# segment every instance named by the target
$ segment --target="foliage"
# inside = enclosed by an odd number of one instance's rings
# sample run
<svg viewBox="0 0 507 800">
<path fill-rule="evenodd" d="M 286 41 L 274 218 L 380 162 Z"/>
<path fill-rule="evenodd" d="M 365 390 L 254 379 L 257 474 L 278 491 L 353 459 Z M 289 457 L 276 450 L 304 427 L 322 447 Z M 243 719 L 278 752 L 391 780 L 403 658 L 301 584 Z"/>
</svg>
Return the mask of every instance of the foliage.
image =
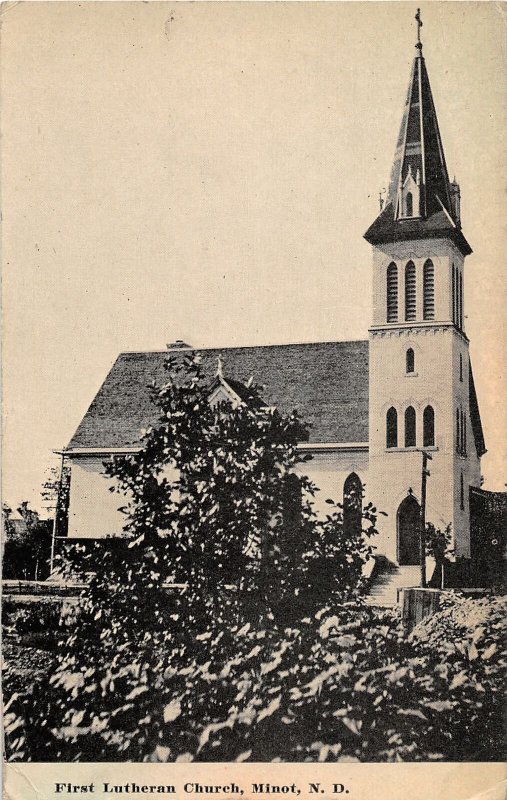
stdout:
<svg viewBox="0 0 507 800">
<path fill-rule="evenodd" d="M 41 491 L 41 498 L 45 507 L 50 514 L 56 516 L 56 536 L 66 535 L 68 520 L 68 510 L 70 495 L 70 481 L 71 471 L 69 465 L 63 464 L 60 468 L 56 467 L 50 467 L 47 471 L 46 476 Z"/>
<path fill-rule="evenodd" d="M 426 550 L 426 555 L 434 558 L 437 563 L 441 563 L 445 557 L 453 552 L 450 547 L 452 540 L 452 529 L 450 524 L 446 526 L 444 530 L 439 530 L 433 523 L 427 523 L 425 540 Z"/>
<path fill-rule="evenodd" d="M 429 627 L 407 639 L 398 616 L 361 605 L 361 568 L 371 549 L 359 530 L 344 530 L 342 508 L 330 502 L 329 516 L 317 519 L 310 504 L 316 488 L 296 472 L 300 455 L 295 445 L 306 432 L 295 415 L 285 417 L 261 404 L 259 391 L 249 386 L 248 401 L 237 407 L 208 405 L 209 390 L 196 362 L 172 365 L 167 385 L 153 392 L 162 412 L 157 424 L 145 433 L 142 452 L 116 461 L 110 467 L 127 499 L 126 538 L 121 546 L 76 550 L 71 568 L 87 576 L 76 624 L 62 635 L 54 673 L 24 695 L 13 694 L 6 706 L 6 748 L 10 760 L 59 761 L 263 761 L 348 760 L 369 761 L 498 758 L 500 749 L 501 694 L 505 663 L 493 645 L 499 638 L 500 601 L 483 601 L 480 629 L 444 609 Z M 362 509 L 365 534 L 374 530 L 375 508 Z"/>
<path fill-rule="evenodd" d="M 416 760 L 498 760 L 502 758 L 502 704 L 505 661 L 500 645 L 506 602 L 490 599 L 461 601 L 424 622 L 406 639 L 396 615 L 350 604 L 333 610 L 326 608 L 281 633 L 250 625 L 201 636 L 186 649 L 183 640 L 177 637 L 123 658 L 120 651 L 110 660 L 89 659 L 87 668 L 67 660 L 47 682 L 39 696 L 39 716 L 22 709 L 26 720 L 22 723 L 16 698 L 8 709 L 7 742 L 11 758 L 30 756 L 34 760 L 269 761 L 344 760 L 375 761 Z"/>
<path fill-rule="evenodd" d="M 3 525 L 6 538 L 4 548 L 2 568 L 2 574 L 5 579 L 43 580 L 49 575 L 49 564 L 51 548 L 51 521 L 41 520 L 38 513 L 30 508 L 27 501 L 23 501 L 17 509 L 20 519 L 12 520 L 12 509 L 4 504 L 2 508 Z"/>
<path fill-rule="evenodd" d="M 320 605 L 320 596 L 348 597 L 361 587 L 361 568 L 373 551 L 366 541 L 375 533 L 375 509 L 369 504 L 364 511 L 364 530 L 345 531 L 341 508 L 333 504 L 325 520 L 317 518 L 311 503 L 317 488 L 304 476 L 296 472 L 299 463 L 308 459 L 296 447 L 309 433 L 295 413 L 285 416 L 262 402 L 259 386 L 242 387 L 244 401 L 235 407 L 227 403 L 211 406 L 209 384 L 196 357 L 168 361 L 168 382 L 161 388 L 153 387 L 152 398 L 161 411 L 157 424 L 144 433 L 142 451 L 127 457 L 115 458 L 108 473 L 116 478 L 119 491 L 126 495 L 126 531 L 137 545 L 155 547 L 162 580 L 168 577 L 187 586 L 186 605 L 194 619 L 217 618 L 225 606 L 255 604 L 255 614 L 274 616 L 283 624 Z"/>
</svg>

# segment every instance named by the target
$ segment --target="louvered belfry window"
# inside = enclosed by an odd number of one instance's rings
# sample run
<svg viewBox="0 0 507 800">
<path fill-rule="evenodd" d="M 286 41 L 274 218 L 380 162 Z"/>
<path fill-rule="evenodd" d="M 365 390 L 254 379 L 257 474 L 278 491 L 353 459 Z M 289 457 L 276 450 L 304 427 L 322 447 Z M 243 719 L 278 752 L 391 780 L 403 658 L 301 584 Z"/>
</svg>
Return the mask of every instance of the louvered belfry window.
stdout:
<svg viewBox="0 0 507 800">
<path fill-rule="evenodd" d="M 432 261 L 429 259 L 424 263 L 423 274 L 423 316 L 424 320 L 433 320 L 435 316 L 434 285 L 434 266 Z"/>
<path fill-rule="evenodd" d="M 396 264 L 392 263 L 388 266 L 387 275 L 387 322 L 396 322 L 398 319 L 398 272 Z"/>
<path fill-rule="evenodd" d="M 405 321 L 411 321 L 416 319 L 416 270 L 413 262 L 409 261 L 405 268 Z"/>
</svg>

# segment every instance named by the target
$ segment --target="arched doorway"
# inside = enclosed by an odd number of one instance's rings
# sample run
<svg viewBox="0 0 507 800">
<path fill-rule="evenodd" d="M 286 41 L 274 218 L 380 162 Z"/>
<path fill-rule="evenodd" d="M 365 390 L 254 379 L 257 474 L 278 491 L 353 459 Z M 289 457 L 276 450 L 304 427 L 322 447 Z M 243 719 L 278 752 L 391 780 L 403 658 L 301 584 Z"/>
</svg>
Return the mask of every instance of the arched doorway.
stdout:
<svg viewBox="0 0 507 800">
<path fill-rule="evenodd" d="M 400 504 L 397 513 L 397 547 L 398 563 L 401 565 L 418 565 L 420 562 L 420 505 L 411 493 Z"/>
</svg>

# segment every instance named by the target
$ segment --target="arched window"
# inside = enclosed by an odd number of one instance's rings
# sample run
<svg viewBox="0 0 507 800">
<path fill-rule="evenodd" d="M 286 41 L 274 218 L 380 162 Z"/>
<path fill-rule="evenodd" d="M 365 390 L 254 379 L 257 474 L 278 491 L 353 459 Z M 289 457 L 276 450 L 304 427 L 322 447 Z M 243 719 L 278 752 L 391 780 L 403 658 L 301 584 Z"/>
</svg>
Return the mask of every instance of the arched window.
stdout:
<svg viewBox="0 0 507 800">
<path fill-rule="evenodd" d="M 405 268 L 405 321 L 411 321 L 416 319 L 416 270 L 413 262 L 409 261 Z"/>
<path fill-rule="evenodd" d="M 406 216 L 409 217 L 413 216 L 413 200 L 412 193 L 408 192 L 406 196 Z"/>
<path fill-rule="evenodd" d="M 387 322 L 396 322 L 398 319 L 398 271 L 396 263 L 391 263 L 388 268 L 387 273 Z"/>
<path fill-rule="evenodd" d="M 462 329 L 463 327 L 463 279 L 461 273 L 459 276 L 459 328 Z"/>
<path fill-rule="evenodd" d="M 458 407 L 456 410 L 456 449 L 457 453 L 460 453 L 461 441 L 461 435 L 460 414 L 460 410 Z"/>
<path fill-rule="evenodd" d="M 466 419 L 465 412 L 461 409 L 461 453 L 465 456 L 467 451 L 466 428 Z"/>
<path fill-rule="evenodd" d="M 405 412 L 405 447 L 416 447 L 416 414 L 414 408 L 410 405 Z"/>
<path fill-rule="evenodd" d="M 362 528 L 362 503 L 363 489 L 361 480 L 357 474 L 354 472 L 349 475 L 345 481 L 343 491 L 343 522 L 345 534 L 351 537 L 360 535 Z"/>
<path fill-rule="evenodd" d="M 454 263 L 452 266 L 452 319 L 453 323 L 456 323 L 456 269 Z"/>
<path fill-rule="evenodd" d="M 406 374 L 413 373 L 415 370 L 415 357 L 413 348 L 408 348 L 406 352 Z"/>
<path fill-rule="evenodd" d="M 424 409 L 423 416 L 423 447 L 435 446 L 435 429 L 434 410 L 432 406 L 428 406 Z"/>
<path fill-rule="evenodd" d="M 460 478 L 460 510 L 464 510 L 465 505 L 464 504 L 464 479 L 463 474 L 461 471 Z"/>
<path fill-rule="evenodd" d="M 398 446 L 397 417 L 397 413 L 396 408 L 392 407 L 387 411 L 386 420 L 386 448 L 394 448 Z"/>
<path fill-rule="evenodd" d="M 423 316 L 424 320 L 430 320 L 434 319 L 435 312 L 434 295 L 434 266 L 432 261 L 429 258 L 425 263 L 423 269 Z"/>
<path fill-rule="evenodd" d="M 460 368 L 459 366 L 460 376 L 460 381 L 463 382 L 463 358 L 461 353 L 460 352 L 459 360 Z"/>
</svg>

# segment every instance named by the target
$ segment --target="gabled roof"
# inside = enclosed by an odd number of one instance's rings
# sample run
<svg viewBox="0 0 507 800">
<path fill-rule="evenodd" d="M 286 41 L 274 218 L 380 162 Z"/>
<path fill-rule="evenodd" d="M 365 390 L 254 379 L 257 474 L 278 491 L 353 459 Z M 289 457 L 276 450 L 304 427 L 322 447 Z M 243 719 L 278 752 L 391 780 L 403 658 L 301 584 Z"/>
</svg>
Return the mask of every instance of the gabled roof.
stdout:
<svg viewBox="0 0 507 800">
<path fill-rule="evenodd" d="M 120 354 L 70 442 L 68 448 L 124 448 L 139 445 L 141 430 L 157 420 L 157 411 L 150 399 L 149 385 L 154 381 L 162 386 L 167 377 L 164 365 L 169 355 L 173 358 L 182 358 L 192 352 L 200 354 L 204 373 L 209 376 L 211 386 L 216 374 L 217 358 L 222 357 L 227 381 L 235 391 L 252 377 L 255 383 L 263 386 L 261 399 L 269 405 L 277 406 L 282 413 L 298 412 L 302 421 L 310 425 L 310 442 L 368 442 L 368 341 L 363 341 L 336 342 L 193 350 L 186 349 Z"/>
<path fill-rule="evenodd" d="M 397 241 L 401 239 L 450 238 L 465 256 L 473 252 L 461 231 L 460 221 L 451 199 L 451 188 L 434 104 L 425 61 L 422 55 L 422 46 L 418 42 L 416 56 L 413 63 L 407 96 L 393 163 L 385 207 L 365 234 L 365 239 L 372 244 Z M 421 194 L 420 203 L 420 218 L 399 219 L 398 206 L 398 189 L 406 180 L 409 173 L 419 177 Z"/>
</svg>

